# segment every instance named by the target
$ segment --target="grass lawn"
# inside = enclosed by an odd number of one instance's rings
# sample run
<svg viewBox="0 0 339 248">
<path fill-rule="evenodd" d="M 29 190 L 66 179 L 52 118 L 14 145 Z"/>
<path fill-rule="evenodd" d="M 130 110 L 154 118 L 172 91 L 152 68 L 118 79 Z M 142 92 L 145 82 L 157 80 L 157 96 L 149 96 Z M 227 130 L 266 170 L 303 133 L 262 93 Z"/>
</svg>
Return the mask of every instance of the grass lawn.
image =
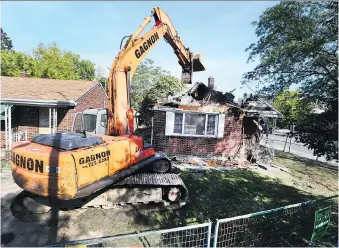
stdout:
<svg viewBox="0 0 339 248">
<path fill-rule="evenodd" d="M 313 160 L 301 157 L 288 153 L 278 152 L 275 161 L 275 163 L 289 169 L 291 173 L 290 180 L 285 180 L 285 183 L 289 183 L 292 182 L 294 186 L 301 187 L 306 191 L 310 191 L 314 194 L 327 196 L 337 194 L 338 190 L 338 167 L 336 166 L 330 165 Z"/>
<path fill-rule="evenodd" d="M 284 172 L 279 170 L 268 172 L 261 169 L 257 171 L 250 169 L 238 169 L 226 171 L 219 171 L 211 170 L 207 171 L 187 170 L 182 171 L 181 175 L 188 189 L 190 196 L 189 203 L 181 209 L 175 211 L 146 214 L 138 213 L 135 220 L 140 223 L 162 229 L 204 222 L 208 219 L 212 221 L 219 219 L 237 216 L 284 206 L 309 200 L 318 199 L 337 194 L 337 170 L 329 169 L 325 164 L 309 161 L 292 155 L 279 153 L 276 159 L 275 163 L 289 169 L 291 173 Z M 303 238 L 309 240 L 313 228 L 314 212 L 308 211 L 308 217 L 300 220 L 295 224 L 300 226 L 307 223 L 307 227 L 300 228 L 304 234 Z M 337 222 L 331 227 L 331 231 L 337 233 L 338 227 Z M 337 237 L 330 241 L 333 246 L 338 241 Z M 318 208 L 327 206 L 328 202 L 320 204 Z M 334 219 L 337 219 L 337 210 L 335 212 Z M 273 223 L 270 228 L 278 227 Z M 292 233 L 291 230 L 286 233 Z M 289 239 L 285 245 L 288 245 Z"/>
</svg>

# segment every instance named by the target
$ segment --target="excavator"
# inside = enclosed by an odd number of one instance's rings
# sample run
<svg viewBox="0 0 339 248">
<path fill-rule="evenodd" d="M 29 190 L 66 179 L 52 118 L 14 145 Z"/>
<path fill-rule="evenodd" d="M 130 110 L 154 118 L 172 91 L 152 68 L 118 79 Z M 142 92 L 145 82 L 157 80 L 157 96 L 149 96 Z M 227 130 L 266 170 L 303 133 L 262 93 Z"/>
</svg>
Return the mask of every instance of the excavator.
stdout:
<svg viewBox="0 0 339 248">
<path fill-rule="evenodd" d="M 49 134 L 38 134 L 28 141 L 17 142 L 12 145 L 11 166 L 12 175 L 16 184 L 23 189 L 20 198 L 24 206 L 32 211 L 32 206 L 46 206 L 48 210 L 53 209 L 68 210 L 78 208 L 96 207 L 109 208 L 119 206 L 125 207 L 129 206 L 153 204 L 155 208 L 176 209 L 186 204 L 188 197 L 188 190 L 179 175 L 171 172 L 171 160 L 165 155 L 156 153 L 151 145 L 145 143 L 142 137 L 134 135 L 136 112 L 131 107 L 131 81 L 137 67 L 154 46 L 159 42 L 162 37 L 169 43 L 177 57 L 182 70 L 182 80 L 187 84 L 191 84 L 193 72 L 205 71 L 203 56 L 199 53 L 193 53 L 184 45 L 166 13 L 156 6 L 134 34 L 124 37 L 121 41 L 120 50 L 110 69 L 107 88 L 108 96 L 108 109 L 85 109 L 82 114 L 82 129 L 77 132 L 60 132 Z M 154 17 L 155 25 L 142 36 L 141 33 Z M 122 45 L 125 38 L 129 39 Z"/>
</svg>

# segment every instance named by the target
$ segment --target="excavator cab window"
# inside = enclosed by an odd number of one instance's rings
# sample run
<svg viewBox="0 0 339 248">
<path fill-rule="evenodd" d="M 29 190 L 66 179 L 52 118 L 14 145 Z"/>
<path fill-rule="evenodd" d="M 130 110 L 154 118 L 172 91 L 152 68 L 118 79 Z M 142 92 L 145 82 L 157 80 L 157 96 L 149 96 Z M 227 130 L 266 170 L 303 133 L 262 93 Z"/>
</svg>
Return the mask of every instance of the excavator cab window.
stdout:
<svg viewBox="0 0 339 248">
<path fill-rule="evenodd" d="M 96 128 L 96 121 L 97 117 L 96 115 L 88 114 L 84 114 L 83 117 L 83 131 L 92 132 L 94 132 Z"/>
<path fill-rule="evenodd" d="M 107 114 L 103 114 L 101 117 L 100 126 L 101 124 L 101 126 L 106 128 L 107 124 Z"/>
</svg>

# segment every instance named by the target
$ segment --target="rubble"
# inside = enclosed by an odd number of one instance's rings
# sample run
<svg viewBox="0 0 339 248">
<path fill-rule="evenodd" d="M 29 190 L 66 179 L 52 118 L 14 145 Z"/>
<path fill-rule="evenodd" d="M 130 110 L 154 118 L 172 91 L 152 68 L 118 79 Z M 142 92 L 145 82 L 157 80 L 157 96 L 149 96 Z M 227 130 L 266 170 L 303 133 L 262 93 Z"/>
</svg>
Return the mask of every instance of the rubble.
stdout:
<svg viewBox="0 0 339 248">
<path fill-rule="evenodd" d="M 175 160 L 171 159 L 175 165 L 187 165 L 199 167 L 214 167 L 218 168 L 222 167 L 231 168 L 239 168 L 246 167 L 248 164 L 247 160 L 241 163 L 231 157 L 219 158 L 205 158 L 194 156 L 195 157 L 191 157 L 185 158 L 186 157 L 181 158 L 175 157 Z"/>
</svg>

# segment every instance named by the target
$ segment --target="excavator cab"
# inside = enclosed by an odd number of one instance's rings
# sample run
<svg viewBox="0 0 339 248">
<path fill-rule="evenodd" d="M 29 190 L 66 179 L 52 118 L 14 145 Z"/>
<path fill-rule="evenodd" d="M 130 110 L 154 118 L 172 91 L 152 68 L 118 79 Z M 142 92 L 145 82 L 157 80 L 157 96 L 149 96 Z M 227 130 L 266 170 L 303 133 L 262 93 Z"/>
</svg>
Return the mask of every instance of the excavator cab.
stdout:
<svg viewBox="0 0 339 248">
<path fill-rule="evenodd" d="M 91 108 L 89 109 L 85 109 L 82 113 L 81 123 L 78 123 L 78 125 L 75 121 L 73 125 L 72 131 L 78 132 L 76 133 L 84 132 L 84 131 L 89 134 L 101 134 L 105 135 L 107 132 L 107 109 L 103 108 Z M 140 113 L 136 112 L 134 118 L 134 127 L 137 129 L 138 126 Z M 75 126 L 79 127 L 77 128 L 79 129 L 75 129 Z"/>
</svg>

